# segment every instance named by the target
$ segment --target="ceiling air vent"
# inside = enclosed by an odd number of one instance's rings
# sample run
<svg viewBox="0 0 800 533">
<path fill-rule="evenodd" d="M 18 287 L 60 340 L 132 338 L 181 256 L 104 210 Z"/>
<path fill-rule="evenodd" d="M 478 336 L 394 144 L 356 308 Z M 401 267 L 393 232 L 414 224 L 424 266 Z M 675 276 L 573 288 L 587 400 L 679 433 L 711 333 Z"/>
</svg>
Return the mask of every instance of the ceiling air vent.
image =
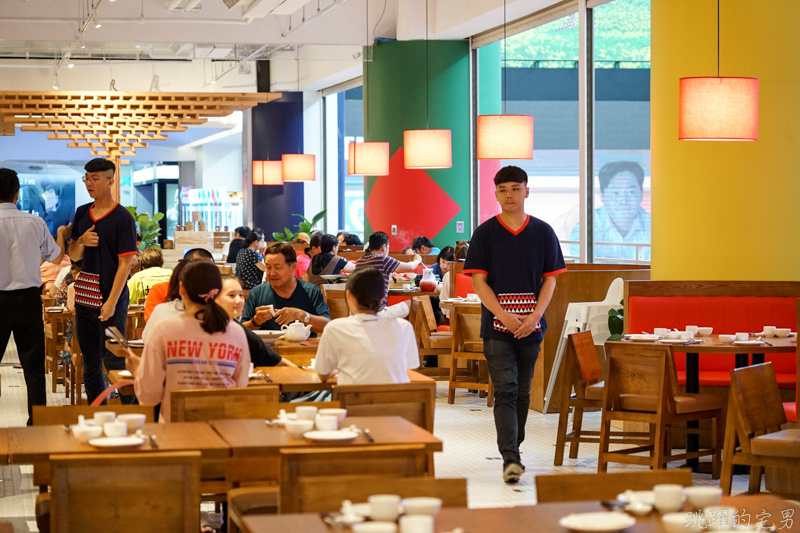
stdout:
<svg viewBox="0 0 800 533">
<path fill-rule="evenodd" d="M 225 6 L 229 9 L 231 9 L 235 6 L 241 1 L 239 0 L 222 0 Z"/>
</svg>

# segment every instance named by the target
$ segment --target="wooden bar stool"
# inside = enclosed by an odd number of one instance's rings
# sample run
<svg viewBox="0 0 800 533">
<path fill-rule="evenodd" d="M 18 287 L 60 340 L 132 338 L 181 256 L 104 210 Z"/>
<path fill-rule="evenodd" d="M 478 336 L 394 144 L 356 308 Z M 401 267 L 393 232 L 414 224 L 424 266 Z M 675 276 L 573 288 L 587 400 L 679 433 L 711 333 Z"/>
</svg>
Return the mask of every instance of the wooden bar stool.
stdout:
<svg viewBox="0 0 800 533">
<path fill-rule="evenodd" d="M 604 391 L 604 381 L 599 381 L 602 377 L 602 371 L 591 332 L 585 331 L 568 335 L 567 346 L 562 363 L 564 368 L 561 374 L 564 380 L 562 388 L 554 465 L 562 466 L 566 443 L 570 443 L 570 458 L 574 459 L 578 457 L 579 443 L 600 443 L 600 430 L 582 430 L 583 414 L 585 409 L 601 409 Z M 617 444 L 642 444 L 649 443 L 649 433 L 639 432 L 621 432 L 613 431 L 611 435 L 611 442 Z M 570 411 L 574 412 L 572 431 L 567 433 L 568 420 Z"/>
<path fill-rule="evenodd" d="M 459 388 L 487 392 L 487 406 L 492 408 L 494 401 L 494 389 L 487 371 L 485 381 L 476 372 L 465 378 L 460 378 L 457 372 L 458 360 L 463 359 L 476 362 L 480 365 L 486 365 L 483 349 L 483 342 L 480 336 L 481 308 L 475 307 L 455 306 L 451 314 L 451 331 L 453 332 L 452 357 L 450 364 L 450 373 L 448 391 L 448 404 L 454 404 L 455 390 Z"/>
<path fill-rule="evenodd" d="M 668 462 L 712 455 L 712 479 L 719 479 L 724 423 L 722 413 L 724 398 L 707 394 L 679 394 L 677 375 L 671 346 L 660 344 L 649 344 L 626 342 L 607 342 L 606 346 L 607 370 L 603 407 L 598 468 L 599 473 L 605 473 L 609 462 L 645 465 L 656 469 L 665 468 Z M 667 426 L 681 423 L 713 418 L 716 433 L 713 447 L 679 455 L 671 455 L 667 447 Z M 610 452 L 611 424 L 613 420 L 649 423 L 651 428 L 651 444 Z M 641 452 L 650 452 L 650 457 L 632 455 Z M 691 429 L 687 431 L 700 432 L 705 430 Z"/>
<path fill-rule="evenodd" d="M 731 385 L 725 434 L 721 486 L 725 495 L 730 495 L 732 480 L 733 465 L 750 465 L 749 493 L 756 493 L 760 491 L 762 471 L 764 467 L 779 467 L 796 468 L 800 462 L 800 429 L 780 429 L 787 421 L 776 377 L 771 362 L 737 369 L 731 371 Z M 741 447 L 735 446 L 737 437 Z"/>
</svg>

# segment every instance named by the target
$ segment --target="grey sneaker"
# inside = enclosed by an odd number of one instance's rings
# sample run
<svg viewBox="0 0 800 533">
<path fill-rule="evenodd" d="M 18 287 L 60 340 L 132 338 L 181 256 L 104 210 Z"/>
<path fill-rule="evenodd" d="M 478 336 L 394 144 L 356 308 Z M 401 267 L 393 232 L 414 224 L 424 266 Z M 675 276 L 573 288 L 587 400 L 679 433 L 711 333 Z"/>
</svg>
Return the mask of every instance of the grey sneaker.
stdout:
<svg viewBox="0 0 800 533">
<path fill-rule="evenodd" d="M 524 470 L 520 464 L 513 462 L 508 462 L 504 467 L 503 474 L 503 478 L 506 483 L 511 484 L 518 482 Z"/>
</svg>

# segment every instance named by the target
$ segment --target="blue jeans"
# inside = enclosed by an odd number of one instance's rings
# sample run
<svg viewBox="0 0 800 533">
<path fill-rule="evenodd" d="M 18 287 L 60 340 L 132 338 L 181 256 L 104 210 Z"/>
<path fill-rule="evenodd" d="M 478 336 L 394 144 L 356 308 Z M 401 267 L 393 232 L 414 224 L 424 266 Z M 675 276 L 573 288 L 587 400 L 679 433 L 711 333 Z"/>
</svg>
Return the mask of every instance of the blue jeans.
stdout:
<svg viewBox="0 0 800 533">
<path fill-rule="evenodd" d="M 530 393 L 535 364 L 540 350 L 540 343 L 518 343 L 495 339 L 484 339 L 484 353 L 494 389 L 494 415 L 498 447 L 505 463 L 520 461 L 519 447 L 525 436 L 525 429 L 530 403 Z"/>
</svg>

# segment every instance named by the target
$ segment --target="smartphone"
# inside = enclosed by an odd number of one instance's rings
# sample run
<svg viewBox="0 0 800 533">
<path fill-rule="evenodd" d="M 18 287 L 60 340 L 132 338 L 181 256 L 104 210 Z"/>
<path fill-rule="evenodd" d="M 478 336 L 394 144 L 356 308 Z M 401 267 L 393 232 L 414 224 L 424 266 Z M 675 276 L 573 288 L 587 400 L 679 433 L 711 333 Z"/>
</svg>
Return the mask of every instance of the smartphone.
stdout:
<svg viewBox="0 0 800 533">
<path fill-rule="evenodd" d="M 106 335 L 110 338 L 114 340 L 127 350 L 130 348 L 129 344 L 127 340 L 116 327 L 110 327 L 106 329 Z"/>
</svg>

